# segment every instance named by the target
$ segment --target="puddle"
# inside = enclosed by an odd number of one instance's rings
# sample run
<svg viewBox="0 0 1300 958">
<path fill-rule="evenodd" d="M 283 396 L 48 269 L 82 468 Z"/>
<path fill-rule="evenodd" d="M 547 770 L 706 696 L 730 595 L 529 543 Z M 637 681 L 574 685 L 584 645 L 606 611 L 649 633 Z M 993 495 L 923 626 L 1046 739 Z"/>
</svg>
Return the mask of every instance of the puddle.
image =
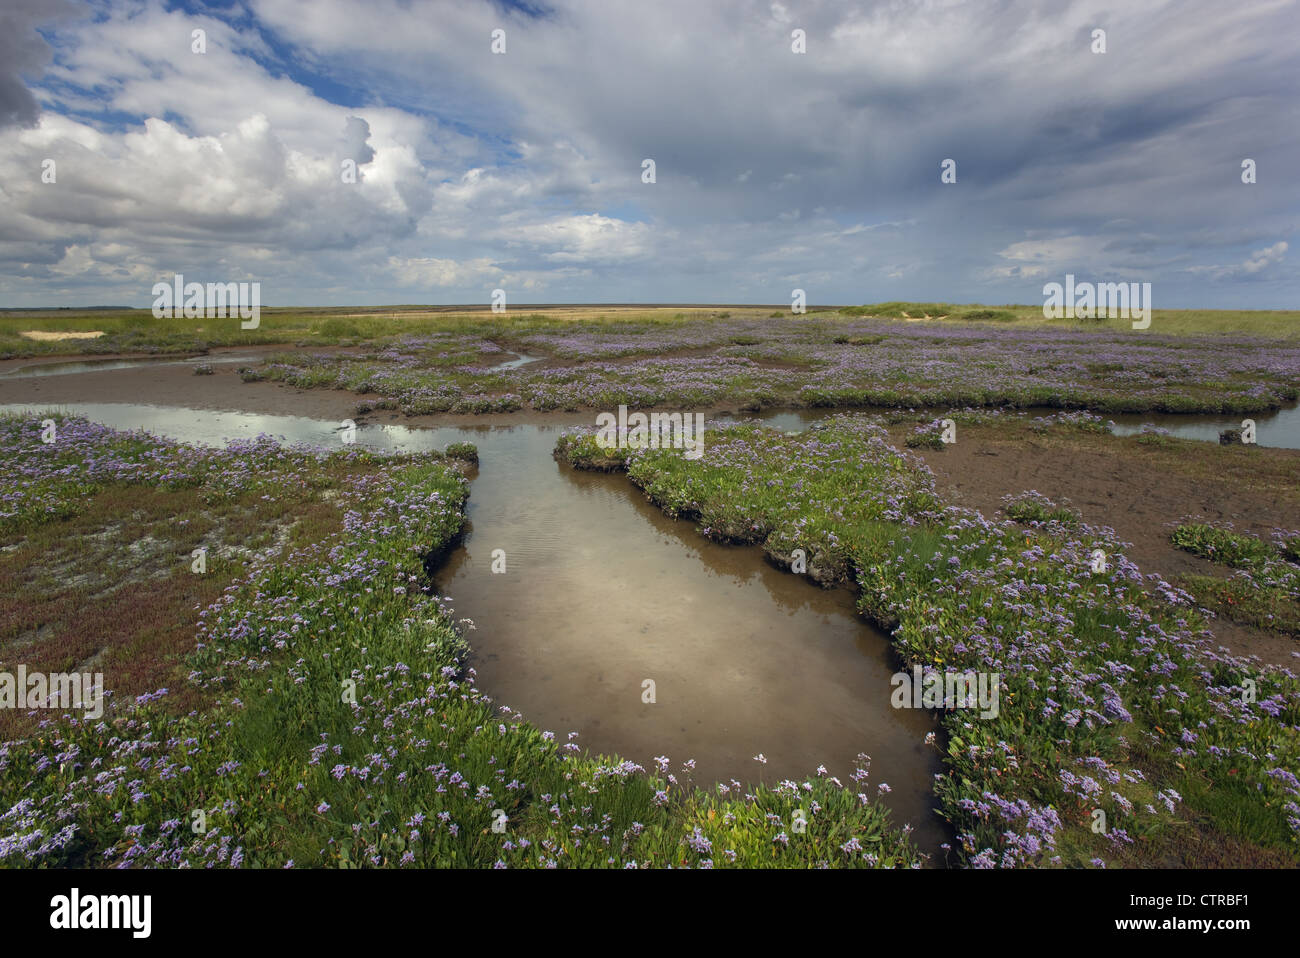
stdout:
<svg viewBox="0 0 1300 958">
<path fill-rule="evenodd" d="M 732 414 L 723 414 L 716 417 L 719 422 L 744 421 L 750 419 L 759 419 L 767 425 L 786 433 L 804 431 L 814 422 L 826 418 L 844 410 L 817 409 L 773 411 L 754 413 L 743 412 Z M 869 413 L 877 410 L 859 410 Z"/>
<path fill-rule="evenodd" d="M 184 442 L 219 447 L 232 439 L 252 439 L 263 432 L 289 443 L 303 442 L 327 448 L 341 444 L 340 431 L 343 423 L 302 417 L 123 403 L 51 403 L 40 404 L 0 404 L 0 413 L 14 412 L 34 415 L 56 410 L 87 418 L 119 430 L 145 429 L 157 435 Z M 432 437 L 433 430 L 415 430 L 398 426 L 358 428 L 357 443 L 376 449 L 422 451 L 444 447 Z"/>
<path fill-rule="evenodd" d="M 1269 412 L 1227 415 L 1161 414 L 1103 414 L 1104 418 L 1115 421 L 1114 434 L 1124 436 L 1139 433 L 1145 423 L 1167 429 L 1173 436 L 1217 443 L 1220 432 L 1226 429 L 1240 430 L 1244 419 L 1249 418 L 1255 421 L 1257 443 L 1262 446 L 1300 450 L 1300 405 Z M 815 421 L 836 414 L 838 410 L 811 409 L 757 414 L 765 423 L 787 432 L 802 431 Z M 1021 410 L 1028 418 L 1051 415 L 1062 411 L 1051 407 L 1033 407 Z M 853 411 L 869 414 L 888 414 L 898 412 L 892 409 L 865 407 Z M 917 417 L 943 415 L 947 410 L 918 410 L 914 411 Z M 733 416 L 719 416 L 720 419 L 745 419 L 749 414 L 740 413 Z"/>
<path fill-rule="evenodd" d="M 241 362 L 246 363 L 260 363 L 265 357 L 252 355 L 226 354 L 189 357 L 184 359 L 157 357 L 148 357 L 129 359 L 98 359 L 31 364 L 0 373 L 0 379 L 24 379 L 148 367 L 208 364 L 212 365 Z"/>
<path fill-rule="evenodd" d="M 1271 412 L 1227 415 L 1217 414 L 1212 416 L 1161 414 L 1133 414 L 1108 416 L 1116 422 L 1114 432 L 1119 435 L 1132 435 L 1140 432 L 1144 423 L 1167 429 L 1175 437 L 1218 442 L 1219 433 L 1227 429 L 1240 430 L 1244 419 L 1252 419 L 1256 425 L 1257 445 L 1300 450 L 1300 405 Z"/>
<path fill-rule="evenodd" d="M 468 535 L 436 574 L 437 587 L 476 628 L 470 635 L 480 688 L 559 737 L 577 730 L 579 743 L 596 754 L 616 752 L 648 768 L 658 754 L 670 757 L 675 774 L 686 759 L 696 759 L 695 783 L 801 780 L 821 765 L 847 784 L 858 752 L 872 756 L 871 786 L 887 781 L 896 823 L 912 823 L 919 846 L 933 854 L 947 835 L 932 809 L 931 778 L 940 768 L 937 752 L 921 742 L 938 724 L 927 711 L 892 709 L 889 679 L 894 670 L 886 638 L 858 618 L 848 590 L 826 591 L 765 563 L 758 548 L 721 546 L 697 536 L 692 523 L 668 519 L 622 476 L 579 472 L 553 461 L 551 451 L 563 425 L 477 425 L 423 429 L 365 424 L 357 428 L 356 443 L 370 448 L 424 450 L 468 439 L 479 448 L 480 466 L 471 488 Z M 295 442 L 337 444 L 339 423 L 297 417 L 102 403 L 58 407 L 120 429 L 143 428 L 177 440 L 210 444 L 267 433 Z M 496 549 L 506 552 L 506 573 L 490 571 Z M 655 704 L 641 701 L 646 678 L 655 681 Z M 0 411 L 40 412 L 45 408 L 6 405 Z M 779 414 L 771 417 L 781 428 L 798 424 Z"/>
<path fill-rule="evenodd" d="M 216 353 L 182 358 L 168 357 L 140 357 L 132 358 L 71 360 L 59 362 L 33 363 L 5 371 L 0 372 L 0 380 L 41 378 L 65 375 L 167 366 L 207 364 L 211 365 L 237 363 L 260 364 L 266 360 L 268 353 L 240 355 L 229 353 Z M 540 361 L 541 357 L 507 351 L 514 358 L 483 369 L 484 372 L 496 372 L 514 369 Z"/>
<path fill-rule="evenodd" d="M 539 361 L 542 357 L 531 356 L 520 353 L 512 353 L 516 358 L 488 368 L 487 372 L 495 372 L 505 370 L 518 368 L 531 363 Z"/>
</svg>

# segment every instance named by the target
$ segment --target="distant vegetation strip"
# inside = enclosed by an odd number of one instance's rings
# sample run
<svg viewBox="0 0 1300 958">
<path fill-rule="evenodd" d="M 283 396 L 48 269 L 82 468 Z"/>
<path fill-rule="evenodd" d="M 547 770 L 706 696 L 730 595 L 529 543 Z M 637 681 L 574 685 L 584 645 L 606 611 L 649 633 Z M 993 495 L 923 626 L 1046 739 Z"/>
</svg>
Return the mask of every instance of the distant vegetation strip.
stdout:
<svg viewBox="0 0 1300 958">
<path fill-rule="evenodd" d="M 247 381 L 280 381 L 302 388 L 342 389 L 358 394 L 365 409 L 396 409 L 409 414 L 494 412 L 665 407 L 700 409 L 726 404 L 749 410 L 777 407 L 1050 407 L 1112 413 L 1248 413 L 1272 409 L 1300 398 L 1300 345 L 1245 339 L 1228 348 L 1213 336 L 1167 336 L 1089 328 L 963 324 L 944 326 L 870 319 L 810 319 L 796 321 L 721 319 L 708 322 L 488 323 L 326 352 L 281 352 L 240 371 Z M 509 368 L 510 351 L 525 353 L 540 361 Z"/>
<path fill-rule="evenodd" d="M 521 332 L 557 332 L 574 324 L 670 327 L 732 319 L 750 322 L 771 318 L 787 323 L 830 322 L 860 318 L 877 318 L 937 332 L 961 326 L 1006 327 L 1132 333 L 1130 321 L 1122 319 L 1046 319 L 1041 305 L 977 305 L 894 301 L 860 306 L 810 307 L 806 314 L 794 315 L 788 307 L 728 306 L 555 306 L 512 308 L 503 314 L 492 313 L 486 306 L 476 310 L 422 306 L 296 308 L 262 307 L 258 329 L 241 330 L 239 320 L 210 317 L 155 318 L 149 309 L 92 309 L 0 310 L 0 359 L 44 355 L 90 355 L 126 352 L 201 352 L 220 346 L 380 344 L 398 337 L 447 333 L 476 334 L 494 338 Z M 1300 310 L 1170 310 L 1156 308 L 1147 334 L 1154 336 L 1213 336 L 1218 338 L 1295 340 L 1300 337 Z M 34 341 L 21 335 L 30 331 L 104 334 L 94 339 Z"/>
</svg>

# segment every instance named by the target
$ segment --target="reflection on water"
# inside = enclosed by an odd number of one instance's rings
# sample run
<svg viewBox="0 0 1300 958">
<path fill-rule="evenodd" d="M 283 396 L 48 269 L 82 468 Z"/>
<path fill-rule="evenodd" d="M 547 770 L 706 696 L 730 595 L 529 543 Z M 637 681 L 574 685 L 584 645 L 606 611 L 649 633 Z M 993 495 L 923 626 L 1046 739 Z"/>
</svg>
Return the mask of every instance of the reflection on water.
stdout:
<svg viewBox="0 0 1300 958">
<path fill-rule="evenodd" d="M 1114 434 L 1123 436 L 1138 433 L 1146 423 L 1168 430 L 1172 435 L 1183 438 L 1217 442 L 1220 432 L 1227 429 L 1240 430 L 1244 419 L 1251 418 L 1256 424 L 1257 443 L 1262 446 L 1300 450 L 1300 405 L 1267 412 L 1227 415 L 1158 414 L 1154 413 L 1103 415 L 1115 422 Z M 812 422 L 837 414 L 839 410 L 821 409 L 758 413 L 757 415 L 767 424 L 788 432 L 805 430 Z M 1061 410 L 1045 407 L 1034 407 L 1020 411 L 1028 418 L 1056 414 Z M 938 417 L 949 411 L 944 409 L 922 410 L 914 410 L 915 418 Z M 894 413 L 898 410 L 864 408 L 856 411 L 864 413 Z M 746 418 L 743 413 L 733 418 Z"/>
<path fill-rule="evenodd" d="M 579 472 L 555 462 L 550 454 L 562 426 L 519 424 L 416 429 L 400 426 L 360 426 L 356 444 L 379 449 L 427 450 L 467 439 L 479 446 L 480 464 L 471 488 L 468 535 L 435 576 L 438 588 L 477 628 L 470 636 L 480 687 L 545 729 L 580 732 L 577 741 L 596 753 L 618 753 L 648 767 L 657 755 L 668 755 L 676 768 L 695 758 L 697 784 L 730 779 L 773 782 L 810 776 L 819 764 L 846 783 L 858 752 L 872 756 L 871 783 L 889 782 L 896 820 L 913 823 L 920 846 L 933 853 L 944 836 L 931 796 L 931 778 L 940 768 L 936 751 L 921 744 L 938 723 L 925 711 L 891 709 L 889 677 L 895 670 L 886 638 L 860 621 L 846 590 L 826 591 L 765 563 L 758 548 L 721 546 L 697 535 L 691 523 L 668 519 L 622 476 Z M 174 439 L 209 444 L 268 433 L 291 441 L 336 446 L 340 424 L 305 418 L 118 404 L 68 404 L 60 408 L 123 429 L 143 428 Z M 506 573 L 492 573 L 493 550 L 505 551 Z M 643 682 L 655 682 L 655 703 L 643 702 Z M 44 407 L 0 406 L 0 411 L 44 412 Z"/>
<path fill-rule="evenodd" d="M 512 360 L 506 361 L 489 368 L 488 371 L 491 372 L 518 368 L 531 363 L 539 361 L 541 357 L 530 356 L 522 353 L 512 353 L 516 358 Z"/>
<path fill-rule="evenodd" d="M 97 359 L 33 364 L 20 367 L 0 373 L 0 379 L 23 379 L 148 367 L 207 364 L 211 365 L 240 362 L 249 363 L 259 363 L 265 357 L 224 353 L 211 355 L 182 358 L 149 357 L 129 359 Z"/>
<path fill-rule="evenodd" d="M 181 358 L 165 356 L 109 359 L 91 359 L 56 362 L 35 363 L 0 372 L 0 379 L 28 379 L 93 372 L 113 371 L 146 367 L 211 365 L 237 363 L 260 364 L 266 360 L 266 355 L 244 355 L 232 353 L 214 353 Z M 518 368 L 537 361 L 542 358 L 519 353 L 509 352 L 514 358 L 488 368 L 487 373 Z"/>
<path fill-rule="evenodd" d="M 759 419 L 766 425 L 786 433 L 803 431 L 813 422 L 843 411 L 827 409 L 810 409 L 805 410 L 767 411 L 756 413 L 725 414 L 718 417 L 719 421 L 725 423 L 732 420 L 741 421 L 752 418 Z"/>
<path fill-rule="evenodd" d="M 1212 416 L 1161 414 L 1135 414 L 1110 416 L 1117 423 L 1114 432 L 1119 435 L 1130 435 L 1140 432 L 1143 424 L 1150 424 L 1167 430 L 1176 437 L 1217 442 L 1220 433 L 1226 429 L 1240 430 L 1244 419 L 1252 419 L 1256 425 L 1257 445 L 1281 448 L 1300 449 L 1300 405 L 1271 412 Z"/>
<path fill-rule="evenodd" d="M 519 426 L 483 429 L 468 437 L 479 445 L 480 466 L 469 504 L 470 533 L 438 577 L 439 587 L 479 629 L 472 637 L 482 688 L 556 733 L 575 729 L 588 749 L 619 753 L 645 765 L 662 753 L 677 762 L 695 758 L 697 783 L 729 779 L 776 781 L 810 775 L 820 763 L 846 783 L 858 752 L 873 756 L 873 782 L 889 781 L 891 804 L 901 818 L 917 825 L 930 849 L 942 840 L 930 808 L 930 777 L 939 770 L 936 753 L 921 742 L 935 724 L 926 713 L 891 709 L 889 677 L 894 671 L 886 639 L 857 618 L 848 591 L 825 591 L 765 563 L 757 549 L 720 546 L 699 536 L 690 523 L 668 519 L 622 476 L 577 472 L 550 459 L 559 427 Z M 506 573 L 492 574 L 492 552 L 505 551 Z M 642 702 L 643 681 L 654 680 L 656 703 Z"/>
<path fill-rule="evenodd" d="M 0 404 L 0 412 L 15 412 L 33 415 L 55 410 L 87 418 L 120 430 L 144 429 L 157 435 L 188 443 L 220 447 L 232 439 L 250 439 L 265 433 L 290 443 L 302 442 L 329 448 L 341 445 L 342 424 L 302 417 L 123 403 L 49 403 L 28 405 Z M 418 451 L 439 448 L 429 430 L 412 430 L 401 427 L 386 427 L 382 429 L 357 429 L 357 443 L 371 448 Z"/>
</svg>

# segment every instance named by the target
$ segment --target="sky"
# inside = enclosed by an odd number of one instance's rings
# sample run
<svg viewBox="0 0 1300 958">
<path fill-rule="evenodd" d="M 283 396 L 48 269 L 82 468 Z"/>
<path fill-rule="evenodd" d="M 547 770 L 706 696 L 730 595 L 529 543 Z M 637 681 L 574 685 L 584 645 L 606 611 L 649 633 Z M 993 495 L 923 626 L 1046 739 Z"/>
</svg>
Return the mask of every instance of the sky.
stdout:
<svg viewBox="0 0 1300 958">
<path fill-rule="evenodd" d="M 1300 10 L 1292 0 L 982 0 L 747 2 L 740 0 L 431 0 L 249 0 L 202 3 L 0 0 L 0 307 L 150 305 L 155 281 L 260 282 L 262 305 L 487 304 L 498 287 L 510 303 L 670 302 L 789 304 L 796 288 L 814 305 L 892 301 L 1038 303 L 1048 282 L 1149 282 L 1155 308 L 1297 308 L 1300 304 Z"/>
</svg>

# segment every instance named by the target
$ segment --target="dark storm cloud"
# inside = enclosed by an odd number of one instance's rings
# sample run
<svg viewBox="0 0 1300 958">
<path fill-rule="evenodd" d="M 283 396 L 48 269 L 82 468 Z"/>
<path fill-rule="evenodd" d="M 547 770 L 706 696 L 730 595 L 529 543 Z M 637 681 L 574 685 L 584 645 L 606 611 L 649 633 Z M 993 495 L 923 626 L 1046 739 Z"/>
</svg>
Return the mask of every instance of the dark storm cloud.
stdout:
<svg viewBox="0 0 1300 958">
<path fill-rule="evenodd" d="M 374 159 L 375 151 L 369 144 L 370 130 L 369 124 L 362 118 L 354 116 L 349 116 L 346 122 L 344 132 L 344 140 L 347 148 L 344 156 L 352 159 L 359 165 L 370 163 Z"/>
<path fill-rule="evenodd" d="M 20 74 L 39 71 L 50 59 L 51 50 L 48 45 L 35 28 L 72 15 L 79 7 L 70 0 L 6 0 L 0 8 L 0 128 L 15 126 L 29 127 L 35 124 L 40 111 L 36 98 L 27 88 Z"/>
</svg>

